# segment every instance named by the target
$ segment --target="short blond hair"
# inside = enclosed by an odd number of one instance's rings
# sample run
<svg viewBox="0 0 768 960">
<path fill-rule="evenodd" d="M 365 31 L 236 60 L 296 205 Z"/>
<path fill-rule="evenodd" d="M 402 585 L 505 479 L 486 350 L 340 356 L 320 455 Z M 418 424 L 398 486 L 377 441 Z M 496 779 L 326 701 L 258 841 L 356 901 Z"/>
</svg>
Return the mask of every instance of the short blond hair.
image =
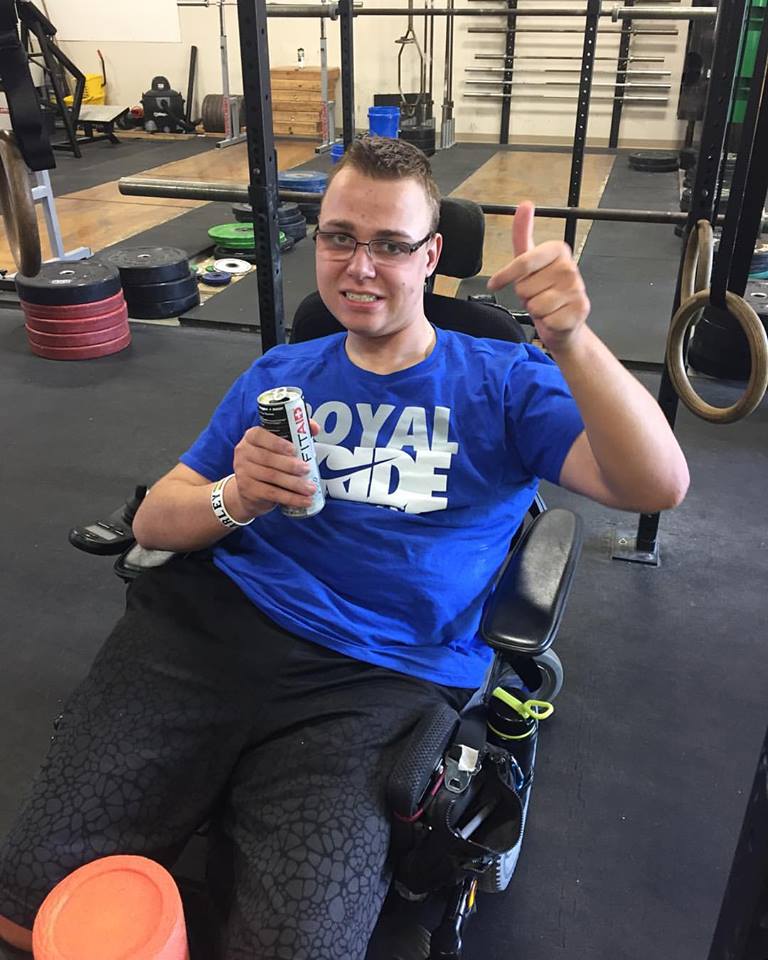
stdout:
<svg viewBox="0 0 768 960">
<path fill-rule="evenodd" d="M 332 169 L 328 182 L 329 187 L 332 181 L 343 169 L 351 167 L 360 173 L 373 179 L 388 180 L 396 180 L 410 178 L 416 180 L 424 190 L 431 215 L 430 230 L 435 233 L 439 223 L 441 198 L 439 189 L 434 179 L 429 161 L 425 154 L 407 141 L 389 138 L 372 136 L 365 136 L 354 140 L 338 164 Z"/>
</svg>

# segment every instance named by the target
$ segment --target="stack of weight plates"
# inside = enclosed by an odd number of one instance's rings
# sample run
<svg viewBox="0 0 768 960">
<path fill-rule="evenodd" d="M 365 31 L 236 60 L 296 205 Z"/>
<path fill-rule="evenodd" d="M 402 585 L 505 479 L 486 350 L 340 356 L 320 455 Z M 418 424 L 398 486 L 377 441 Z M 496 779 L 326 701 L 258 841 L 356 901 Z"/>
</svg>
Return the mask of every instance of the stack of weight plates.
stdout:
<svg viewBox="0 0 768 960">
<path fill-rule="evenodd" d="M 159 319 L 175 317 L 200 303 L 196 276 L 191 273 L 187 255 L 184 250 L 168 247 L 124 247 L 99 255 L 101 259 L 119 271 L 130 317 L 137 319 Z"/>
<path fill-rule="evenodd" d="M 256 259 L 254 227 L 252 222 L 237 222 L 233 224 L 223 224 L 209 228 L 208 235 L 215 242 L 214 257 L 221 259 L 228 258 L 235 258 L 254 263 Z"/>
<path fill-rule="evenodd" d="M 255 264 L 257 262 L 253 222 L 238 222 L 234 224 L 224 224 L 210 228 L 208 232 L 210 238 L 216 242 L 213 253 L 217 259 L 235 258 Z M 279 246 L 281 252 L 286 252 L 292 249 L 294 245 L 294 240 L 287 236 L 281 228 L 279 235 Z"/>
<path fill-rule="evenodd" d="M 417 147 L 428 157 L 434 155 L 435 151 L 435 120 L 431 119 L 420 125 L 415 124 L 411 125 L 405 122 L 401 126 L 399 139 L 406 141 Z"/>
<path fill-rule="evenodd" d="M 297 242 L 307 236 L 307 221 L 298 204 L 294 203 L 283 203 L 278 209 L 278 222 L 280 230 L 284 232 L 286 236 Z"/>
<path fill-rule="evenodd" d="M 307 229 L 307 221 L 298 204 L 294 203 L 284 203 L 279 206 L 277 212 L 279 228 L 289 238 L 296 242 L 306 237 Z M 232 211 L 238 223 L 253 223 L 253 212 L 251 206 L 245 203 L 232 205 Z"/>
<path fill-rule="evenodd" d="M 320 200 L 327 186 L 328 174 L 320 171 L 308 170 L 289 170 L 278 173 L 278 187 L 282 190 L 289 190 L 307 193 L 318 193 L 317 203 L 299 203 L 299 209 L 309 223 L 316 223 L 320 207 Z"/>
<path fill-rule="evenodd" d="M 671 151 L 637 151 L 629 154 L 628 161 L 630 167 L 635 170 L 647 172 L 673 172 L 679 170 L 679 153 Z"/>
<path fill-rule="evenodd" d="M 59 360 L 81 360 L 110 355 L 127 347 L 131 340 L 127 310 L 117 270 L 97 260 L 57 261 L 45 263 L 35 277 L 16 276 L 16 286 L 25 315 L 28 338 L 32 352 L 41 357 Z"/>
</svg>

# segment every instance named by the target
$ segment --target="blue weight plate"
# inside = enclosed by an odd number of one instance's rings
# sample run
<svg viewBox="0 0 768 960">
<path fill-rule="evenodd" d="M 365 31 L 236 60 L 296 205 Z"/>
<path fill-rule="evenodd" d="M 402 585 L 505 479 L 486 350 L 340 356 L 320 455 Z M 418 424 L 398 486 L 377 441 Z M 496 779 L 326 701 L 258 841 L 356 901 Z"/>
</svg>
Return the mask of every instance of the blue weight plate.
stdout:
<svg viewBox="0 0 768 960">
<path fill-rule="evenodd" d="M 54 261 L 43 264 L 39 273 L 33 277 L 25 277 L 17 273 L 15 282 L 19 297 L 27 303 L 50 306 L 60 306 L 91 303 L 104 300 L 118 293 L 121 289 L 120 275 L 116 269 L 96 259 L 78 261 Z"/>
<path fill-rule="evenodd" d="M 328 175 L 319 171 L 285 171 L 278 174 L 278 185 L 285 189 L 291 189 L 303 192 L 312 192 L 321 193 L 325 191 L 328 180 Z"/>
<path fill-rule="evenodd" d="M 125 297 L 130 309 L 135 305 L 149 305 L 160 302 L 185 299 L 193 294 L 197 287 L 197 279 L 195 275 L 188 273 L 184 278 L 160 283 L 136 284 L 124 288 Z"/>
<path fill-rule="evenodd" d="M 184 278 L 189 274 L 188 253 L 180 248 L 163 247 L 137 246 L 135 247 L 123 247 L 100 254 L 99 259 L 119 270 L 122 282 L 124 287 L 142 284 L 168 282 Z"/>
<path fill-rule="evenodd" d="M 199 273 L 197 278 L 206 285 L 211 286 L 224 286 L 230 283 L 232 278 L 232 274 L 218 270 L 210 270 Z"/>
</svg>

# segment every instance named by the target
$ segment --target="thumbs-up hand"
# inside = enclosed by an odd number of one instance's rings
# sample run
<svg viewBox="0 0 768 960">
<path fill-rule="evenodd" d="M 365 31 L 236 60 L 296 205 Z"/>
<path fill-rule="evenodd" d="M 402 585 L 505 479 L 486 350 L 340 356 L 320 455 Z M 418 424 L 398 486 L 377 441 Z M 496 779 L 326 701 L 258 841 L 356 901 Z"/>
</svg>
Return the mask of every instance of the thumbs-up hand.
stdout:
<svg viewBox="0 0 768 960">
<path fill-rule="evenodd" d="M 533 320 L 540 339 L 546 348 L 554 354 L 567 348 L 572 337 L 583 325 L 590 311 L 590 306 L 582 278 L 568 245 L 560 241 L 549 241 L 535 246 L 533 232 L 535 206 L 527 201 L 520 204 L 513 219 L 513 241 L 514 259 L 489 279 L 488 290 L 495 291 L 513 282 L 515 291 Z"/>
</svg>

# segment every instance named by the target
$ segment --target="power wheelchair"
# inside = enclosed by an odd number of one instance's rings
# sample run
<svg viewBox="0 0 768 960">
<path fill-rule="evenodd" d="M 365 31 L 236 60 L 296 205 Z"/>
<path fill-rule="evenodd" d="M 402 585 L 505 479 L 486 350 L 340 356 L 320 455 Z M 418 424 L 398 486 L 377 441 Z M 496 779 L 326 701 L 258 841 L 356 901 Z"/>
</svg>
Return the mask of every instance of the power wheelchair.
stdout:
<svg viewBox="0 0 768 960">
<path fill-rule="evenodd" d="M 580 519 L 565 509 L 548 510 L 538 494 L 526 519 L 512 539 L 510 552 L 485 608 L 481 633 L 495 654 L 483 684 L 459 716 L 447 705 L 420 720 L 390 778 L 387 797 L 393 816 L 392 853 L 394 884 L 368 949 L 368 960 L 460 960 L 465 924 L 476 909 L 476 893 L 505 891 L 514 872 L 521 846 L 533 774 L 538 721 L 547 716 L 563 682 L 562 664 L 551 648 L 560 624 L 581 547 Z M 147 488 L 138 487 L 134 496 L 106 520 L 70 531 L 70 542 L 87 552 L 118 555 L 115 572 L 126 581 L 173 556 L 164 551 L 145 551 L 132 540 L 131 522 Z M 424 299 L 426 317 L 437 326 L 481 337 L 524 342 L 526 314 L 514 313 L 488 299 L 470 302 L 433 294 L 431 277 Z M 459 279 L 477 275 L 482 265 L 484 222 L 480 208 L 471 202 L 449 198 L 442 201 L 440 227 L 445 242 L 437 271 Z M 291 332 L 291 342 L 301 342 L 342 330 L 315 292 L 298 306 Z M 401 908 L 404 900 L 416 905 L 436 896 L 444 902 L 442 921 L 429 933 L 419 922 L 404 926 Z M 500 728 L 510 720 L 528 722 L 525 735 L 506 735 Z"/>
</svg>

